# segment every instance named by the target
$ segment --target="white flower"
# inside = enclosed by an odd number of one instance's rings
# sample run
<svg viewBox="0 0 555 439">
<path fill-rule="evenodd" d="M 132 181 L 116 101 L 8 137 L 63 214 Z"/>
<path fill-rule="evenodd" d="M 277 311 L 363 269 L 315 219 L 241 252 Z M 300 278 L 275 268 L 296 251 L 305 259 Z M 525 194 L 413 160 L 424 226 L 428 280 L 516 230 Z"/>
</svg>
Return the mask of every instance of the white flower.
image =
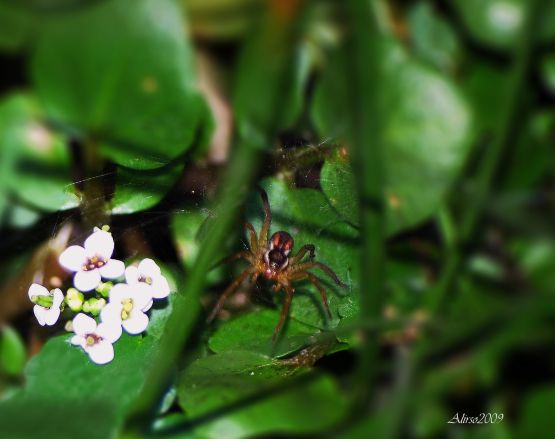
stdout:
<svg viewBox="0 0 555 439">
<path fill-rule="evenodd" d="M 138 267 L 134 266 L 130 266 L 125 269 L 125 274 L 126 282 L 131 285 L 141 284 L 147 286 L 150 296 L 155 299 L 161 299 L 167 297 L 170 292 L 170 287 L 166 278 L 162 275 L 159 267 L 152 259 L 146 258 L 139 263 Z M 149 306 L 146 310 L 150 308 Z"/>
<path fill-rule="evenodd" d="M 61 313 L 60 308 L 64 298 L 62 291 L 60 289 L 56 289 L 49 291 L 43 286 L 33 283 L 28 290 L 29 299 L 35 304 L 33 310 L 38 323 L 42 326 L 46 325 L 51 326 L 56 323 Z"/>
<path fill-rule="evenodd" d="M 100 315 L 103 322 L 118 323 L 130 334 L 134 335 L 142 332 L 147 328 L 149 320 L 148 316 L 143 312 L 150 307 L 152 303 L 152 299 L 149 293 L 148 286 L 141 283 L 130 285 L 121 283 L 114 286 L 110 292 L 109 302 L 102 310 Z"/>
<path fill-rule="evenodd" d="M 60 264 L 65 268 L 76 273 L 74 277 L 74 284 L 77 289 L 84 292 L 90 291 L 96 288 L 101 282 L 101 278 L 113 279 L 119 277 L 124 273 L 125 267 L 123 262 L 115 259 L 111 259 L 114 248 L 114 242 L 111 233 L 99 229 L 95 229 L 94 233 L 85 240 L 84 247 L 75 245 L 68 248 L 60 255 L 59 260 Z"/>
<path fill-rule="evenodd" d="M 114 350 L 112 344 L 119 339 L 122 333 L 121 325 L 108 322 L 103 322 L 97 325 L 96 321 L 92 318 L 80 312 L 73 320 L 72 324 L 75 334 L 71 339 L 71 344 L 81 346 L 95 364 L 106 364 L 113 360 L 114 356 Z"/>
</svg>

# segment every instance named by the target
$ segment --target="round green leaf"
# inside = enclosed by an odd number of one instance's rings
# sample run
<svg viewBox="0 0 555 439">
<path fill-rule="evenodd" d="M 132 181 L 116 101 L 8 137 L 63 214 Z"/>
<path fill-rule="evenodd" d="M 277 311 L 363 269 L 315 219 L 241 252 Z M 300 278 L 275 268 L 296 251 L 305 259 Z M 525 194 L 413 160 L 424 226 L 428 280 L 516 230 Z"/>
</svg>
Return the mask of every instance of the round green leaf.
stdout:
<svg viewBox="0 0 555 439">
<path fill-rule="evenodd" d="M 517 427 L 518 437 L 538 438 L 539 439 L 545 438 L 546 439 L 550 438 L 555 427 L 555 419 L 547 408 L 555 406 L 555 385 L 551 384 L 530 393 L 525 400 L 520 415 L 520 420 Z"/>
<path fill-rule="evenodd" d="M 254 352 L 275 357 L 283 356 L 298 350 L 307 344 L 310 336 L 314 333 L 314 329 L 300 323 L 294 319 L 290 319 L 287 326 L 283 328 L 283 332 L 275 345 L 272 339 L 274 330 L 279 318 L 279 310 L 262 310 L 240 316 L 230 321 L 224 322 L 210 338 L 208 344 L 210 349 L 217 353 L 238 350 Z"/>
<path fill-rule="evenodd" d="M 8 189 L 20 199 L 32 206 L 47 211 L 62 210 L 77 207 L 79 200 L 72 183 L 70 154 L 63 138 L 53 132 L 43 124 L 40 110 L 32 99 L 23 95 L 13 95 L 0 104 L 0 153 L 2 172 L 0 178 L 0 188 Z"/>
<path fill-rule="evenodd" d="M 184 371 L 179 380 L 178 393 L 181 406 L 192 416 L 197 416 L 228 407 L 233 410 L 224 411 L 213 421 L 196 429 L 205 438 L 242 438 L 274 433 L 285 433 L 307 434 L 322 431 L 338 422 L 346 413 L 347 405 L 332 379 L 324 375 L 307 377 L 291 386 L 286 378 L 292 371 L 289 367 L 262 355 L 239 351 L 232 351 L 196 360 Z"/>
<path fill-rule="evenodd" d="M 210 211 L 206 209 L 200 209 L 183 209 L 175 212 L 172 218 L 171 227 L 173 239 L 175 243 L 179 257 L 183 265 L 187 269 L 191 269 L 199 252 L 203 234 L 203 226 L 210 216 Z M 216 282 L 221 279 L 223 272 L 223 267 L 215 267 L 208 275 L 209 282 Z"/>
<path fill-rule="evenodd" d="M 383 84 L 376 84 L 376 92 L 381 94 L 383 128 L 385 179 L 385 192 L 388 234 L 392 234 L 416 225 L 435 213 L 465 161 L 474 137 L 471 113 L 468 105 L 453 83 L 436 72 L 412 60 L 397 44 L 386 43 L 382 52 Z M 336 54 L 317 87 L 313 108 L 313 118 L 320 133 L 325 136 L 344 136 L 346 132 L 349 101 L 345 81 L 341 79 L 342 54 Z M 338 155 L 329 159 L 324 168 L 321 184 L 325 193 L 341 215 L 354 224 L 358 222 L 352 174 L 347 158 Z"/>
<path fill-rule="evenodd" d="M 454 71 L 460 59 L 461 52 L 460 44 L 454 31 L 451 27 L 449 23 L 437 14 L 431 4 L 426 2 L 419 2 L 409 11 L 408 20 L 410 28 L 410 36 L 413 50 L 418 57 L 434 66 L 441 71 L 450 72 Z"/>
<path fill-rule="evenodd" d="M 526 0 L 454 0 L 453 3 L 468 30 L 477 41 L 492 47 L 502 49 L 510 49 L 514 47 L 521 32 L 524 24 L 526 9 Z M 555 17 L 555 7 L 550 3 L 546 3 L 542 15 L 539 34 L 542 40 L 552 40 L 555 36 L 555 29 L 552 24 Z"/>
<path fill-rule="evenodd" d="M 173 0 L 137 0 L 131 8 L 124 0 L 108 0 L 53 17 L 45 22 L 31 57 L 31 73 L 38 92 L 50 117 L 58 122 L 71 125 L 93 136 L 109 158 L 121 165 L 140 169 L 161 167 L 187 150 L 193 143 L 206 115 L 206 108 L 194 87 L 194 65 L 190 48 L 187 42 L 180 10 Z"/>
<path fill-rule="evenodd" d="M 111 204 L 112 214 L 128 214 L 148 209 L 156 205 L 166 194 L 172 187 L 183 171 L 184 165 L 182 162 L 176 162 L 155 170 L 139 171 L 124 167 L 118 167 L 117 171 L 115 192 Z"/>
<path fill-rule="evenodd" d="M 551 54 L 546 56 L 542 59 L 541 66 L 541 72 L 545 83 L 547 87 L 551 94 L 555 94 L 555 55 Z"/>
<path fill-rule="evenodd" d="M 0 371 L 11 376 L 19 376 L 23 371 L 26 359 L 26 351 L 24 343 L 19 334 L 15 330 L 8 326 L 4 326 L 1 330 L 0 335 Z"/>
<path fill-rule="evenodd" d="M 508 96 L 509 77 L 504 70 L 493 67 L 485 63 L 475 62 L 469 66 L 466 74 L 462 81 L 462 88 L 465 95 L 473 110 L 475 130 L 481 135 L 486 134 L 491 134 L 498 126 L 502 112 L 498 110 L 508 104 L 507 100 Z"/>
<path fill-rule="evenodd" d="M 0 49 L 12 51 L 18 50 L 22 48 L 26 41 L 34 20 L 30 13 L 19 5 L 11 5 L 3 1 L 0 4 Z"/>
</svg>

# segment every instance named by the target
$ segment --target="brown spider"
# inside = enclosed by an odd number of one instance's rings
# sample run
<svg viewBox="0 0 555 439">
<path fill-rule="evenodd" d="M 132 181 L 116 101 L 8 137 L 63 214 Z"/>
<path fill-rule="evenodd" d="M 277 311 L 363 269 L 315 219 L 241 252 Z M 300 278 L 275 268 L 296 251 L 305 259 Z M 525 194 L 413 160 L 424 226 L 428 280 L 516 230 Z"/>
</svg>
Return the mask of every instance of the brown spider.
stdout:
<svg viewBox="0 0 555 439">
<path fill-rule="evenodd" d="M 223 260 L 222 263 L 244 258 L 251 265 L 241 273 L 235 279 L 223 293 L 208 318 L 208 322 L 212 321 L 221 309 L 228 297 L 250 276 L 253 285 L 261 275 L 268 280 L 276 282 L 271 289 L 277 294 L 282 289 L 286 292 L 279 321 L 274 331 L 273 340 L 275 341 L 283 325 L 291 303 L 294 291 L 292 282 L 306 279 L 318 289 L 327 313 L 331 317 L 327 296 L 325 290 L 316 276 L 307 270 L 311 268 L 319 268 L 334 280 L 336 284 L 342 287 L 347 287 L 339 279 L 332 269 L 323 263 L 314 261 L 300 262 L 308 251 L 311 260 L 315 255 L 315 247 L 311 244 L 304 245 L 296 255 L 290 257 L 294 242 L 293 237 L 285 231 L 275 232 L 268 241 L 271 219 L 271 212 L 266 192 L 260 189 L 265 213 L 265 218 L 258 237 L 254 228 L 249 222 L 244 223 L 250 234 L 250 249 L 239 252 Z"/>
</svg>

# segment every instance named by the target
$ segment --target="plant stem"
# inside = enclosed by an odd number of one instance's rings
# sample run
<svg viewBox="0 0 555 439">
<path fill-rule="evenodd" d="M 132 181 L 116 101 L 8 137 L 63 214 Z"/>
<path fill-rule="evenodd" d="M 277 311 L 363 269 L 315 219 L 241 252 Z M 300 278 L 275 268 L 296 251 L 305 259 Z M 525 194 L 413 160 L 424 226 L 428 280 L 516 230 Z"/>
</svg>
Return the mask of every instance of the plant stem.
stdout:
<svg viewBox="0 0 555 439">
<path fill-rule="evenodd" d="M 179 294 L 173 306 L 173 310 L 167 322 L 165 331 L 169 336 L 161 337 L 157 362 L 149 366 L 152 372 L 146 381 L 142 394 L 134 410 L 138 423 L 145 414 L 150 413 L 162 393 L 169 383 L 169 378 L 183 346 L 191 332 L 200 312 L 200 297 L 204 291 L 206 276 L 213 264 L 215 256 L 220 252 L 222 243 L 233 223 L 239 208 L 247 193 L 260 158 L 261 150 L 244 142 L 236 151 L 232 158 L 223 181 L 222 189 L 215 203 L 216 209 L 215 219 L 208 226 L 206 236 L 195 263 L 187 277 L 187 281 L 179 289 L 185 293 Z"/>
<path fill-rule="evenodd" d="M 474 203 L 466 209 L 460 226 L 459 239 L 449 249 L 443 271 L 430 297 L 430 308 L 433 314 L 439 312 L 444 305 L 447 293 L 453 288 L 454 282 L 463 262 L 463 251 L 468 243 L 475 235 L 484 209 L 492 194 L 492 190 L 504 155 L 512 142 L 517 138 L 516 129 L 521 125 L 516 122 L 521 110 L 522 92 L 525 87 L 527 74 L 530 66 L 530 58 L 540 9 L 538 0 L 531 0 L 526 3 L 526 18 L 518 45 L 515 50 L 514 65 L 508 87 L 509 98 L 507 104 L 504 108 L 491 146 L 485 150 L 484 155 L 477 172 Z"/>
<path fill-rule="evenodd" d="M 149 366 L 149 372 L 144 387 L 129 416 L 128 423 L 131 432 L 140 429 L 148 424 L 162 395 L 170 383 L 179 356 L 201 313 L 200 299 L 205 288 L 207 275 L 214 263 L 219 259 L 223 244 L 253 181 L 258 172 L 262 155 L 267 149 L 277 129 L 276 120 L 280 119 L 282 108 L 279 104 L 291 73 L 291 62 L 298 39 L 301 35 L 299 23 L 303 15 L 304 0 L 273 0 L 268 3 L 267 19 L 260 31 L 247 44 L 238 63 L 238 80 L 234 90 L 234 106 L 237 134 L 234 152 L 220 185 L 220 190 L 214 205 L 215 216 L 208 226 L 198 255 L 186 281 L 180 287 L 165 329 L 165 336 L 161 338 L 156 361 Z M 255 83 L 264 84 L 257 95 L 252 95 L 252 88 Z"/>
<path fill-rule="evenodd" d="M 347 5 L 348 19 L 353 33 L 348 48 L 349 58 L 345 79 L 350 83 L 351 119 L 349 138 L 360 209 L 361 254 L 360 263 L 360 299 L 361 309 L 359 317 L 361 321 L 371 321 L 380 317 L 382 307 L 384 287 L 385 253 L 384 245 L 385 235 L 385 211 L 383 181 L 383 140 L 381 134 L 381 113 L 380 94 L 376 92 L 376 85 L 380 83 L 381 69 L 379 52 L 380 48 L 380 29 L 374 8 L 376 2 L 367 2 L 352 0 Z M 355 411 L 360 414 L 365 412 L 371 400 L 371 391 L 376 373 L 377 343 L 369 330 L 361 330 L 363 340 L 356 384 Z"/>
</svg>

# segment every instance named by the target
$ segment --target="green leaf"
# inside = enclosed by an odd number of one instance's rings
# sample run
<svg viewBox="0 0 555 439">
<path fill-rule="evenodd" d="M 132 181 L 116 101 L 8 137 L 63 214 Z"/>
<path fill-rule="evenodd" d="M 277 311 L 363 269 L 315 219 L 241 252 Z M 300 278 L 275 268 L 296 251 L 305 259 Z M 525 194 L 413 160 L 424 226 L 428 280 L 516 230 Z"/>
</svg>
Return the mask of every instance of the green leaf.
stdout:
<svg viewBox="0 0 555 439">
<path fill-rule="evenodd" d="M 107 157 L 121 165 L 138 169 L 159 168 L 179 156 L 191 146 L 199 134 L 199 129 L 205 127 L 206 107 L 194 87 L 194 64 L 190 47 L 187 42 L 180 10 L 172 0 L 137 0 L 131 9 L 124 0 L 107 0 L 51 18 L 44 24 L 31 59 L 31 71 L 34 83 L 50 117 L 58 122 L 72 126 L 94 137 Z"/>
<path fill-rule="evenodd" d="M 115 193 L 111 203 L 112 214 L 128 214 L 148 209 L 156 205 L 166 194 L 173 186 L 183 171 L 184 163 L 180 161 L 170 164 L 158 169 L 145 171 L 139 171 L 124 167 L 118 167 L 117 172 Z"/>
<path fill-rule="evenodd" d="M 9 210 L 8 215 L 7 222 L 11 227 L 18 228 L 24 228 L 29 227 L 35 224 L 41 217 L 41 212 L 38 211 L 23 204 L 17 203 L 12 203 Z"/>
<path fill-rule="evenodd" d="M 551 94 L 555 94 L 555 54 L 550 54 L 545 56 L 542 60 L 541 65 L 541 70 L 542 76 L 547 87 Z"/>
<path fill-rule="evenodd" d="M 0 337 L 0 372 L 10 376 L 19 376 L 23 371 L 26 359 L 26 351 L 24 343 L 19 334 L 15 330 L 8 326 L 4 326 L 1 330 Z"/>
<path fill-rule="evenodd" d="M 358 266 L 357 245 L 358 235 L 357 230 L 343 220 L 330 205 L 323 193 L 312 189 L 293 189 L 288 187 L 286 183 L 277 179 L 268 179 L 261 184 L 267 191 L 273 215 L 273 220 L 270 234 L 280 230 L 289 232 L 295 240 L 294 254 L 305 244 L 313 244 L 315 248 L 316 260 L 329 266 L 337 275 L 341 281 L 347 284 L 349 288 L 340 288 L 325 274 L 316 267 L 309 270 L 319 278 L 326 291 L 333 318 L 328 322 L 318 290 L 308 282 L 295 283 L 295 294 L 291 307 L 291 316 L 303 323 L 321 328 L 336 326 L 339 318 L 338 309 L 341 304 L 359 302 L 356 296 L 358 289 Z M 260 231 L 263 215 L 259 193 L 255 193 L 253 201 L 249 207 L 248 216 L 256 229 Z M 349 310 L 356 313 L 356 305 Z"/>
<path fill-rule="evenodd" d="M 520 412 L 520 419 L 517 427 L 518 437 L 527 438 L 547 439 L 551 437 L 552 433 L 555 429 L 555 420 L 548 408 L 555 407 L 555 384 L 551 383 L 546 383 L 544 387 L 530 393 L 527 397 Z"/>
<path fill-rule="evenodd" d="M 176 246 L 179 257 L 183 266 L 187 269 L 191 269 L 199 252 L 203 236 L 204 226 L 210 217 L 210 211 L 207 209 L 182 209 L 173 214 L 171 225 L 172 236 Z M 211 283 L 219 281 L 222 277 L 223 273 L 222 267 L 217 267 L 210 271 L 208 275 L 208 279 Z"/>
<path fill-rule="evenodd" d="M 453 4 L 458 11 L 464 24 L 474 39 L 483 44 L 498 49 L 512 49 L 515 45 L 524 24 L 526 9 L 526 0 L 453 0 Z M 555 7 L 550 3 L 546 3 L 542 15 L 539 34 L 541 41 L 553 40 L 555 33 L 553 22 L 555 18 Z"/>
<path fill-rule="evenodd" d="M 294 122 L 302 108 L 302 98 L 304 86 L 309 72 L 309 50 L 297 50 L 302 40 L 305 22 L 302 18 L 303 8 L 299 2 L 279 11 L 277 5 L 268 4 L 265 17 L 244 44 L 237 63 L 236 82 L 233 91 L 233 104 L 237 129 L 240 137 L 248 139 L 263 149 L 268 142 L 268 136 L 277 131 L 288 127 Z"/>
<path fill-rule="evenodd" d="M 181 405 L 190 416 L 199 416 L 220 409 L 219 417 L 208 424 L 197 428 L 197 432 L 207 438 L 220 438 L 224 433 L 227 438 L 240 438 L 273 433 L 307 434 L 322 431 L 338 422 L 346 413 L 346 404 L 332 379 L 327 376 L 306 375 L 294 381 L 283 379 L 291 373 L 290 368 L 262 355 L 238 351 L 232 351 L 196 360 L 180 376 L 178 391 Z"/>
<path fill-rule="evenodd" d="M 387 203 L 388 234 L 393 234 L 410 227 L 417 225 L 435 213 L 465 161 L 473 139 L 473 124 L 469 107 L 453 83 L 432 70 L 409 58 L 399 46 L 389 41 L 383 41 L 385 50 L 381 50 L 384 82 L 376 86 L 382 103 L 383 137 L 387 147 L 384 152 L 385 170 L 385 195 Z M 337 53 L 326 70 L 317 87 L 313 104 L 313 118 L 321 135 L 339 137 L 345 135 L 347 110 L 349 102 L 345 81 L 340 76 L 343 54 Z M 358 215 L 350 166 L 345 157 L 337 155 L 328 160 L 323 171 L 322 188 L 341 215 L 356 224 Z"/>
<path fill-rule="evenodd" d="M 498 110 L 508 104 L 507 100 L 508 96 L 509 77 L 504 70 L 489 65 L 481 62 L 475 62 L 468 67 L 468 71 L 462 81 L 462 89 L 468 101 L 472 107 L 474 115 L 474 123 L 476 131 L 481 134 L 491 134 L 498 126 L 502 112 Z"/>
<path fill-rule="evenodd" d="M 2 423 L 3 427 L 22 433 L 28 423 L 35 424 L 45 417 L 41 412 L 37 413 L 33 410 L 23 410 L 8 418 L 7 413 L 12 413 L 11 407 L 24 405 L 25 401 L 32 401 L 35 407 L 53 407 L 47 411 L 52 424 L 59 425 L 60 431 L 56 437 L 68 438 L 83 425 L 90 424 L 92 417 L 95 421 L 95 437 L 112 437 L 120 425 L 127 410 L 141 390 L 147 373 L 148 365 L 157 354 L 159 339 L 164 331 L 164 326 L 173 304 L 178 300 L 182 300 L 182 296 L 173 293 L 166 307 L 159 303 L 152 309 L 150 322 L 145 336 L 132 336 L 125 334 L 114 344 L 115 358 L 110 364 L 100 366 L 93 363 L 81 349 L 69 344 L 70 335 L 62 335 L 50 339 L 38 354 L 28 364 L 25 371 L 26 383 L 24 390 L 0 406 L 0 418 L 6 419 Z M 75 411 L 71 408 L 76 404 L 82 409 Z M 20 433 L 18 437 L 29 437 Z"/>
<path fill-rule="evenodd" d="M 418 2 L 410 11 L 408 17 L 408 23 L 410 27 L 410 35 L 413 51 L 419 58 L 429 63 L 439 70 L 446 72 L 454 72 L 460 60 L 461 54 L 461 48 L 456 34 L 447 21 L 438 15 L 431 4 L 426 2 Z"/>
<path fill-rule="evenodd" d="M 541 181 L 552 176 L 555 163 L 555 158 L 552 152 L 552 137 L 555 126 L 555 111 L 545 111 L 532 115 L 527 119 L 521 120 L 522 128 L 518 141 L 507 157 L 507 163 L 513 165 L 507 167 L 504 177 L 504 187 L 509 197 L 516 192 L 523 193 L 524 190 L 534 190 Z"/>
<path fill-rule="evenodd" d="M 71 161 L 69 152 L 64 139 L 47 128 L 42 122 L 41 111 L 30 97 L 23 95 L 13 95 L 0 104 L 0 159 L 2 170 L 0 178 L 0 193 L 9 191 L 26 203 L 41 210 L 50 211 L 63 210 L 78 206 L 79 199 L 75 192 L 71 176 Z"/>
<path fill-rule="evenodd" d="M 31 14 L 19 5 L 10 5 L 5 2 L 0 2 L 0 49 L 10 51 L 20 50 L 23 47 L 27 40 L 28 35 L 34 20 Z"/>
<path fill-rule="evenodd" d="M 271 338 L 279 318 L 279 310 L 262 310 L 240 316 L 230 321 L 222 323 L 216 331 L 210 338 L 208 344 L 210 349 L 217 353 L 238 350 L 258 353 L 275 357 L 283 356 L 298 350 L 307 344 L 310 336 L 314 333 L 314 329 L 300 323 L 294 319 L 290 319 L 275 345 Z"/>
<path fill-rule="evenodd" d="M 192 33 L 201 36 L 209 40 L 222 40 L 227 41 L 244 36 L 255 25 L 262 15 L 264 3 L 263 0 L 214 0 L 207 2 L 204 0 L 182 0 L 186 7 L 191 25 Z"/>
<path fill-rule="evenodd" d="M 69 399 L 59 400 L 54 397 L 47 398 L 39 397 L 25 396 L 23 397 L 13 398 L 0 402 L 0 422 L 3 436 L 12 439 L 69 439 L 78 437 L 82 439 L 92 439 L 116 437 L 116 416 L 113 406 L 104 401 L 86 397 L 79 399 Z"/>
</svg>

